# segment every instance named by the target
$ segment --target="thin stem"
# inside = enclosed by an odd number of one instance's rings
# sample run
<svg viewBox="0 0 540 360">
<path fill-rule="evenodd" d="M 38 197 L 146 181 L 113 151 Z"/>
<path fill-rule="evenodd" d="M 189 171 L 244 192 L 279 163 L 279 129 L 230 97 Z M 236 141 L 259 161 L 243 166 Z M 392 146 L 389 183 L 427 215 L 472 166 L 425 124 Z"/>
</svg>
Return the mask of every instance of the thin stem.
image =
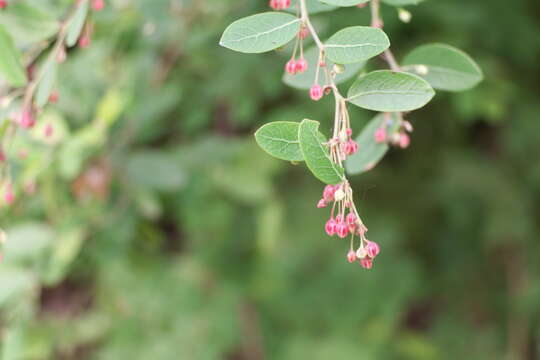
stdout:
<svg viewBox="0 0 540 360">
<path fill-rule="evenodd" d="M 380 13 L 380 0 L 371 0 L 370 4 L 371 14 L 371 26 L 373 27 L 382 28 L 383 24 L 382 17 Z M 388 49 L 383 52 L 383 57 L 388 64 L 392 71 L 396 71 L 397 72 L 402 71 L 394 56 L 391 50 Z"/>
</svg>

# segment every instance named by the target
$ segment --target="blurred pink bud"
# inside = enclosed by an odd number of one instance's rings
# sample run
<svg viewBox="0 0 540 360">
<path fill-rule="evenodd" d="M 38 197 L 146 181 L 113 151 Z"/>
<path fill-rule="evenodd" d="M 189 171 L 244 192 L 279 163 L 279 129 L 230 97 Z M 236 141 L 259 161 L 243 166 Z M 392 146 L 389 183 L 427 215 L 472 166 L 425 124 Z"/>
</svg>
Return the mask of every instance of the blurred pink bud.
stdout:
<svg viewBox="0 0 540 360">
<path fill-rule="evenodd" d="M 7 205 L 11 205 L 14 201 L 15 200 L 15 196 L 11 184 L 7 184 L 6 187 L 4 195 L 4 199 Z"/>
<path fill-rule="evenodd" d="M 345 152 L 347 155 L 351 155 L 357 152 L 358 150 L 358 144 L 352 139 L 348 141 L 345 146 Z"/>
<path fill-rule="evenodd" d="M 300 58 L 296 63 L 296 71 L 299 73 L 303 73 L 307 70 L 308 66 L 308 62 L 303 58 Z"/>
<path fill-rule="evenodd" d="M 298 34 L 298 35 L 300 39 L 304 39 L 309 35 L 309 31 L 307 27 L 306 28 L 305 26 L 301 28 Z"/>
<path fill-rule="evenodd" d="M 337 235 L 341 238 L 345 238 L 349 233 L 349 229 L 347 225 L 343 222 L 339 222 L 336 226 L 336 231 Z"/>
<path fill-rule="evenodd" d="M 325 229 L 326 233 L 330 236 L 332 236 L 335 234 L 336 230 L 336 221 L 332 218 L 330 218 L 325 225 Z"/>
<path fill-rule="evenodd" d="M 366 251 L 368 256 L 373 259 L 374 258 L 380 253 L 380 248 L 378 244 L 374 242 L 370 241 L 368 241 L 366 246 L 365 247 Z"/>
<path fill-rule="evenodd" d="M 87 34 L 83 34 L 79 39 L 78 46 L 83 49 L 88 47 L 90 44 L 90 36 Z"/>
<path fill-rule="evenodd" d="M 19 121 L 20 126 L 24 128 L 32 128 L 35 124 L 35 119 L 31 111 L 29 110 L 23 110 L 23 111 L 20 116 Z"/>
<path fill-rule="evenodd" d="M 44 136 L 47 138 L 51 137 L 53 135 L 54 129 L 52 125 L 53 124 L 47 123 L 44 129 Z"/>
<path fill-rule="evenodd" d="M 403 149 L 407 148 L 410 144 L 410 138 L 408 134 L 403 133 L 401 134 L 400 135 L 399 142 L 399 146 Z"/>
<path fill-rule="evenodd" d="M 103 10 L 103 9 L 105 5 L 105 1 L 103 0 L 93 0 L 92 3 L 92 7 L 95 11 L 99 11 Z"/>
<path fill-rule="evenodd" d="M 378 128 L 375 133 L 375 141 L 378 143 L 382 143 L 386 141 L 387 134 L 386 133 L 386 129 L 383 127 L 379 128 Z"/>
<path fill-rule="evenodd" d="M 290 59 L 286 64 L 285 68 L 286 72 L 292 75 L 295 75 L 297 70 L 296 69 L 296 62 L 294 59 Z"/>
<path fill-rule="evenodd" d="M 351 249 L 347 254 L 347 259 L 349 263 L 353 263 L 356 259 L 356 253 L 355 251 Z"/>
<path fill-rule="evenodd" d="M 327 204 L 325 200 L 324 199 L 320 199 L 317 205 L 317 208 L 323 208 L 327 206 Z"/>
<path fill-rule="evenodd" d="M 48 99 L 48 101 L 52 104 L 56 104 L 58 101 L 59 97 L 59 93 L 56 91 L 52 91 Z"/>
<path fill-rule="evenodd" d="M 332 185 L 326 185 L 323 191 L 323 198 L 325 202 L 329 202 L 334 201 L 335 187 Z"/>
<path fill-rule="evenodd" d="M 347 128 L 346 130 L 346 134 L 347 136 L 351 136 L 353 132 L 351 128 Z"/>
<path fill-rule="evenodd" d="M 346 223 L 350 226 L 355 225 L 357 221 L 357 217 L 356 214 L 351 212 L 346 217 Z"/>
<path fill-rule="evenodd" d="M 310 96 L 312 100 L 317 101 L 321 99 L 323 95 L 323 92 L 321 86 L 317 84 L 316 84 L 312 86 L 310 90 Z"/>
<path fill-rule="evenodd" d="M 360 259 L 360 263 L 363 268 L 367 269 L 371 269 L 373 265 L 373 263 L 372 259 L 366 258 L 362 258 L 364 259 Z"/>
<path fill-rule="evenodd" d="M 6 8 L 8 4 L 6 0 L 0 0 L 0 9 L 4 9 Z"/>
</svg>

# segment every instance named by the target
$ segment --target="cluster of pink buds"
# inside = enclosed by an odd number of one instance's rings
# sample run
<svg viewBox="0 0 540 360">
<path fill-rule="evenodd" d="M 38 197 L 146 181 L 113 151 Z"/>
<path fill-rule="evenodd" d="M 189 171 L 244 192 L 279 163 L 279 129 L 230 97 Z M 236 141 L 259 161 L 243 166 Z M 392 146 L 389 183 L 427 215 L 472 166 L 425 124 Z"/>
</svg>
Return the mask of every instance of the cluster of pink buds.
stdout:
<svg viewBox="0 0 540 360">
<path fill-rule="evenodd" d="M 408 148 L 410 144 L 410 137 L 408 133 L 413 131 L 412 125 L 407 121 L 401 119 L 401 127 L 400 131 L 389 136 L 387 132 L 387 122 L 384 122 L 375 132 L 374 136 L 375 142 L 380 143 L 388 143 L 394 146 L 397 146 L 404 149 Z"/>
<path fill-rule="evenodd" d="M 302 55 L 297 61 L 293 56 L 286 64 L 285 67 L 286 72 L 292 75 L 294 75 L 298 73 L 302 73 L 306 71 L 308 67 L 308 63 L 304 58 Z"/>
<path fill-rule="evenodd" d="M 277 10 L 283 10 L 289 8 L 291 4 L 291 0 L 270 0 L 269 3 L 269 5 L 272 9 Z"/>
<path fill-rule="evenodd" d="M 353 201 L 352 191 L 347 181 L 341 184 L 325 186 L 322 196 L 317 205 L 318 208 L 323 208 L 332 203 L 332 207 L 330 217 L 325 226 L 325 232 L 330 236 L 336 235 L 340 238 L 345 238 L 350 235 L 350 249 L 347 255 L 347 260 L 352 263 L 358 260 L 362 267 L 370 270 L 374 258 L 379 254 L 380 250 L 379 246 L 374 242 L 369 241 L 365 236 L 367 229 L 361 220 L 359 216 Z M 353 250 L 356 236 L 360 239 L 360 244 L 357 250 Z"/>
<path fill-rule="evenodd" d="M 332 158 L 336 163 L 340 163 L 344 161 L 347 157 L 354 154 L 358 151 L 359 147 L 357 142 L 352 139 L 352 129 L 349 127 L 345 127 L 339 132 L 338 136 L 333 138 L 329 141 L 330 151 Z"/>
</svg>

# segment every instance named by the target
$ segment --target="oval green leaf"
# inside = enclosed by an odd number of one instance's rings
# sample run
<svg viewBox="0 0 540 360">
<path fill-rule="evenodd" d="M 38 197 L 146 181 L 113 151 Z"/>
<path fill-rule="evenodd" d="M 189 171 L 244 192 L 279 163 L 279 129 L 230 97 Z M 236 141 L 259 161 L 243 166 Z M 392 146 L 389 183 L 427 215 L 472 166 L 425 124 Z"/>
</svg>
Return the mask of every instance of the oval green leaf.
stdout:
<svg viewBox="0 0 540 360">
<path fill-rule="evenodd" d="M 20 55 L 10 35 L 4 27 L 0 24 L 0 74 L 5 78 L 7 82 L 13 86 L 23 86 L 26 82 L 26 75 L 20 59 Z"/>
<path fill-rule="evenodd" d="M 319 122 L 311 120 L 305 119 L 300 123 L 298 136 L 300 143 L 300 147 L 307 166 L 316 178 L 327 184 L 337 184 L 343 181 L 344 171 L 342 167 L 332 162 L 327 148 L 323 143 L 325 140 L 318 131 L 319 126 Z"/>
<path fill-rule="evenodd" d="M 68 26 L 66 38 L 66 44 L 69 46 L 74 46 L 79 38 L 85 22 L 87 16 L 88 10 L 88 0 L 83 0 L 79 2 L 79 3 L 75 13 L 73 17 Z"/>
<path fill-rule="evenodd" d="M 300 28 L 300 19 L 290 14 L 275 12 L 268 12 L 243 18 L 234 22 L 227 27 L 222 36 L 220 41 L 220 45 L 235 51 L 246 53 L 263 53 L 280 47 L 286 44 L 296 36 Z"/>
<path fill-rule="evenodd" d="M 36 96 L 35 100 L 38 107 L 43 107 L 48 101 L 50 95 L 52 91 L 56 80 L 57 68 L 57 63 L 52 55 L 46 62 L 43 67 L 39 79 L 40 79 L 37 87 Z"/>
<path fill-rule="evenodd" d="M 390 42 L 386 34 L 381 29 L 372 27 L 362 26 L 353 26 L 341 30 L 331 36 L 325 44 L 327 57 L 334 62 L 340 64 L 348 64 L 367 60 L 378 55 L 384 51 L 390 46 Z"/>
<path fill-rule="evenodd" d="M 472 58 L 462 51 L 454 47 L 443 44 L 426 44 L 415 49 L 406 56 L 403 63 L 405 70 L 415 73 L 422 77 L 431 84 L 433 88 L 442 90 L 453 91 L 460 91 L 469 89 L 477 85 L 483 78 L 482 71 Z"/>
<path fill-rule="evenodd" d="M 343 7 L 347 7 L 354 6 L 361 4 L 366 3 L 370 0 L 318 0 L 320 1 L 327 4 Z"/>
<path fill-rule="evenodd" d="M 381 113 L 368 122 L 368 123 L 356 139 L 356 141 L 359 145 L 359 150 L 354 154 L 348 157 L 345 163 L 345 167 L 348 174 L 359 174 L 370 170 L 382 159 L 389 149 L 389 145 L 386 143 L 377 143 L 375 140 L 375 132 L 381 127 L 386 126 L 388 137 L 399 130 L 399 120 L 396 113 Z"/>
<path fill-rule="evenodd" d="M 415 75 L 401 72 L 395 72 L 388 70 L 382 70 L 369 73 L 363 76 L 353 83 L 348 92 L 348 101 L 360 107 L 371 110 L 385 112 L 394 112 L 409 111 L 417 109 L 428 103 L 433 97 L 435 93 L 431 86 L 423 79 Z"/>
<path fill-rule="evenodd" d="M 298 138 L 299 127 L 299 123 L 283 121 L 278 121 L 266 124 L 259 128 L 255 134 L 257 144 L 267 153 L 279 159 L 290 161 L 304 161 Z"/>
<path fill-rule="evenodd" d="M 310 89 L 314 82 L 316 70 L 316 66 L 309 66 L 307 70 L 303 73 L 292 75 L 285 72 L 283 76 L 283 82 L 292 87 L 300 89 Z M 365 64 L 365 62 L 361 61 L 356 63 L 346 65 L 344 73 L 337 74 L 334 80 L 335 84 L 340 84 L 350 79 L 356 75 Z M 304 52 L 304 56 L 308 63 L 309 64 L 317 64 L 318 61 L 319 51 L 317 47 L 312 47 Z M 332 67 L 334 63 L 329 60 L 326 60 L 327 66 Z M 321 71 L 320 76 L 323 74 Z"/>
</svg>

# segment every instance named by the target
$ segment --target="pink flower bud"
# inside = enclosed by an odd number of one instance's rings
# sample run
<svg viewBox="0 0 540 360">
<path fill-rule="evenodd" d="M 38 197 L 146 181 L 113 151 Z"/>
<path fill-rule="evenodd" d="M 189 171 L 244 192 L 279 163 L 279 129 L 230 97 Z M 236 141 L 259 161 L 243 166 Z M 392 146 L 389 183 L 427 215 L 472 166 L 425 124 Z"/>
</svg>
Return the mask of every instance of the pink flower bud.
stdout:
<svg viewBox="0 0 540 360">
<path fill-rule="evenodd" d="M 31 111 L 29 110 L 24 110 L 21 114 L 19 119 L 19 123 L 21 127 L 26 128 L 32 128 L 35 124 L 35 119 Z"/>
<path fill-rule="evenodd" d="M 296 73 L 296 62 L 294 59 L 290 59 L 286 64 L 285 67 L 285 71 L 288 73 L 292 75 L 295 75 Z"/>
<path fill-rule="evenodd" d="M 105 5 L 105 1 L 103 0 L 93 0 L 92 3 L 92 7 L 95 11 L 99 11 L 103 10 L 103 9 Z"/>
<path fill-rule="evenodd" d="M 383 127 L 379 128 L 378 128 L 375 133 L 375 141 L 378 143 L 382 143 L 386 141 L 387 134 L 386 133 L 386 129 Z"/>
<path fill-rule="evenodd" d="M 48 99 L 49 103 L 54 104 L 56 104 L 58 101 L 59 97 L 59 93 L 56 91 L 52 91 Z"/>
<path fill-rule="evenodd" d="M 269 1 L 269 5 L 272 9 L 276 10 L 280 10 L 281 8 L 281 0 L 271 0 Z"/>
<path fill-rule="evenodd" d="M 90 36 L 87 34 L 83 34 L 79 39 L 78 44 L 81 49 L 87 48 L 90 44 Z"/>
<path fill-rule="evenodd" d="M 3 150 L 0 149 L 0 164 L 4 163 L 6 160 L 6 156 Z"/>
<path fill-rule="evenodd" d="M 308 66 L 308 62 L 303 58 L 300 58 L 296 63 L 296 71 L 299 73 L 303 73 L 307 70 Z"/>
<path fill-rule="evenodd" d="M 344 223 L 344 219 L 343 215 L 339 214 L 341 215 L 336 216 L 336 223 Z"/>
<path fill-rule="evenodd" d="M 339 222 L 336 226 L 336 231 L 337 235 L 341 238 L 345 238 L 349 233 L 349 229 L 346 223 L 343 222 Z"/>
<path fill-rule="evenodd" d="M 306 28 L 305 26 L 301 28 L 298 34 L 299 38 L 303 40 L 304 39 L 309 35 L 309 31 L 307 27 Z"/>
<path fill-rule="evenodd" d="M 317 208 L 323 208 L 327 206 L 327 204 L 325 200 L 324 199 L 320 199 L 317 205 Z"/>
<path fill-rule="evenodd" d="M 356 255 L 355 251 L 351 249 L 347 254 L 347 259 L 349 263 L 353 263 L 356 259 Z"/>
<path fill-rule="evenodd" d="M 8 4 L 6 0 L 0 0 L 0 9 L 4 9 L 6 8 Z"/>
<path fill-rule="evenodd" d="M 366 232 L 367 232 L 368 229 L 366 228 L 364 224 L 359 224 L 358 228 L 357 229 L 357 234 L 361 236 L 362 237 L 364 237 Z"/>
<path fill-rule="evenodd" d="M 357 152 L 358 150 L 358 145 L 355 141 L 351 139 L 345 145 L 345 152 L 347 155 L 351 155 Z"/>
<path fill-rule="evenodd" d="M 360 259 L 360 263 L 363 268 L 367 269 L 371 269 L 373 265 L 373 263 L 372 259 L 370 259 L 366 257 L 367 258 Z"/>
<path fill-rule="evenodd" d="M 380 248 L 378 244 L 374 242 L 370 241 L 368 241 L 366 246 L 365 247 L 366 251 L 368 256 L 373 259 L 374 258 L 380 253 Z"/>
<path fill-rule="evenodd" d="M 312 100 L 317 101 L 321 99 L 323 95 L 323 92 L 321 86 L 317 84 L 316 84 L 312 86 L 310 90 L 310 96 Z"/>
<path fill-rule="evenodd" d="M 350 226 L 351 226 L 355 225 L 357 221 L 357 217 L 355 213 L 351 212 L 346 217 L 346 223 Z"/>
<path fill-rule="evenodd" d="M 399 146 L 403 149 L 407 148 L 410 144 L 410 136 L 405 133 L 401 133 L 403 134 L 400 134 L 399 142 Z"/>
<path fill-rule="evenodd" d="M 54 129 L 52 125 L 53 124 L 47 123 L 44 129 L 44 136 L 47 138 L 51 137 L 53 135 Z"/>
<path fill-rule="evenodd" d="M 347 136 L 351 136 L 353 132 L 351 128 L 347 128 L 346 130 L 346 134 Z"/>
<path fill-rule="evenodd" d="M 332 185 L 326 185 L 323 191 L 323 198 L 325 201 L 326 202 L 330 202 L 334 201 L 335 187 Z"/>
<path fill-rule="evenodd" d="M 15 200 L 15 196 L 13 192 L 12 186 L 11 184 L 7 184 L 6 187 L 4 195 L 4 199 L 7 205 L 11 205 L 14 201 Z"/>
<path fill-rule="evenodd" d="M 336 221 L 332 218 L 331 218 L 326 222 L 325 226 L 325 230 L 326 232 L 329 236 L 333 236 L 335 234 L 336 230 L 336 225 L 337 227 Z"/>
</svg>

